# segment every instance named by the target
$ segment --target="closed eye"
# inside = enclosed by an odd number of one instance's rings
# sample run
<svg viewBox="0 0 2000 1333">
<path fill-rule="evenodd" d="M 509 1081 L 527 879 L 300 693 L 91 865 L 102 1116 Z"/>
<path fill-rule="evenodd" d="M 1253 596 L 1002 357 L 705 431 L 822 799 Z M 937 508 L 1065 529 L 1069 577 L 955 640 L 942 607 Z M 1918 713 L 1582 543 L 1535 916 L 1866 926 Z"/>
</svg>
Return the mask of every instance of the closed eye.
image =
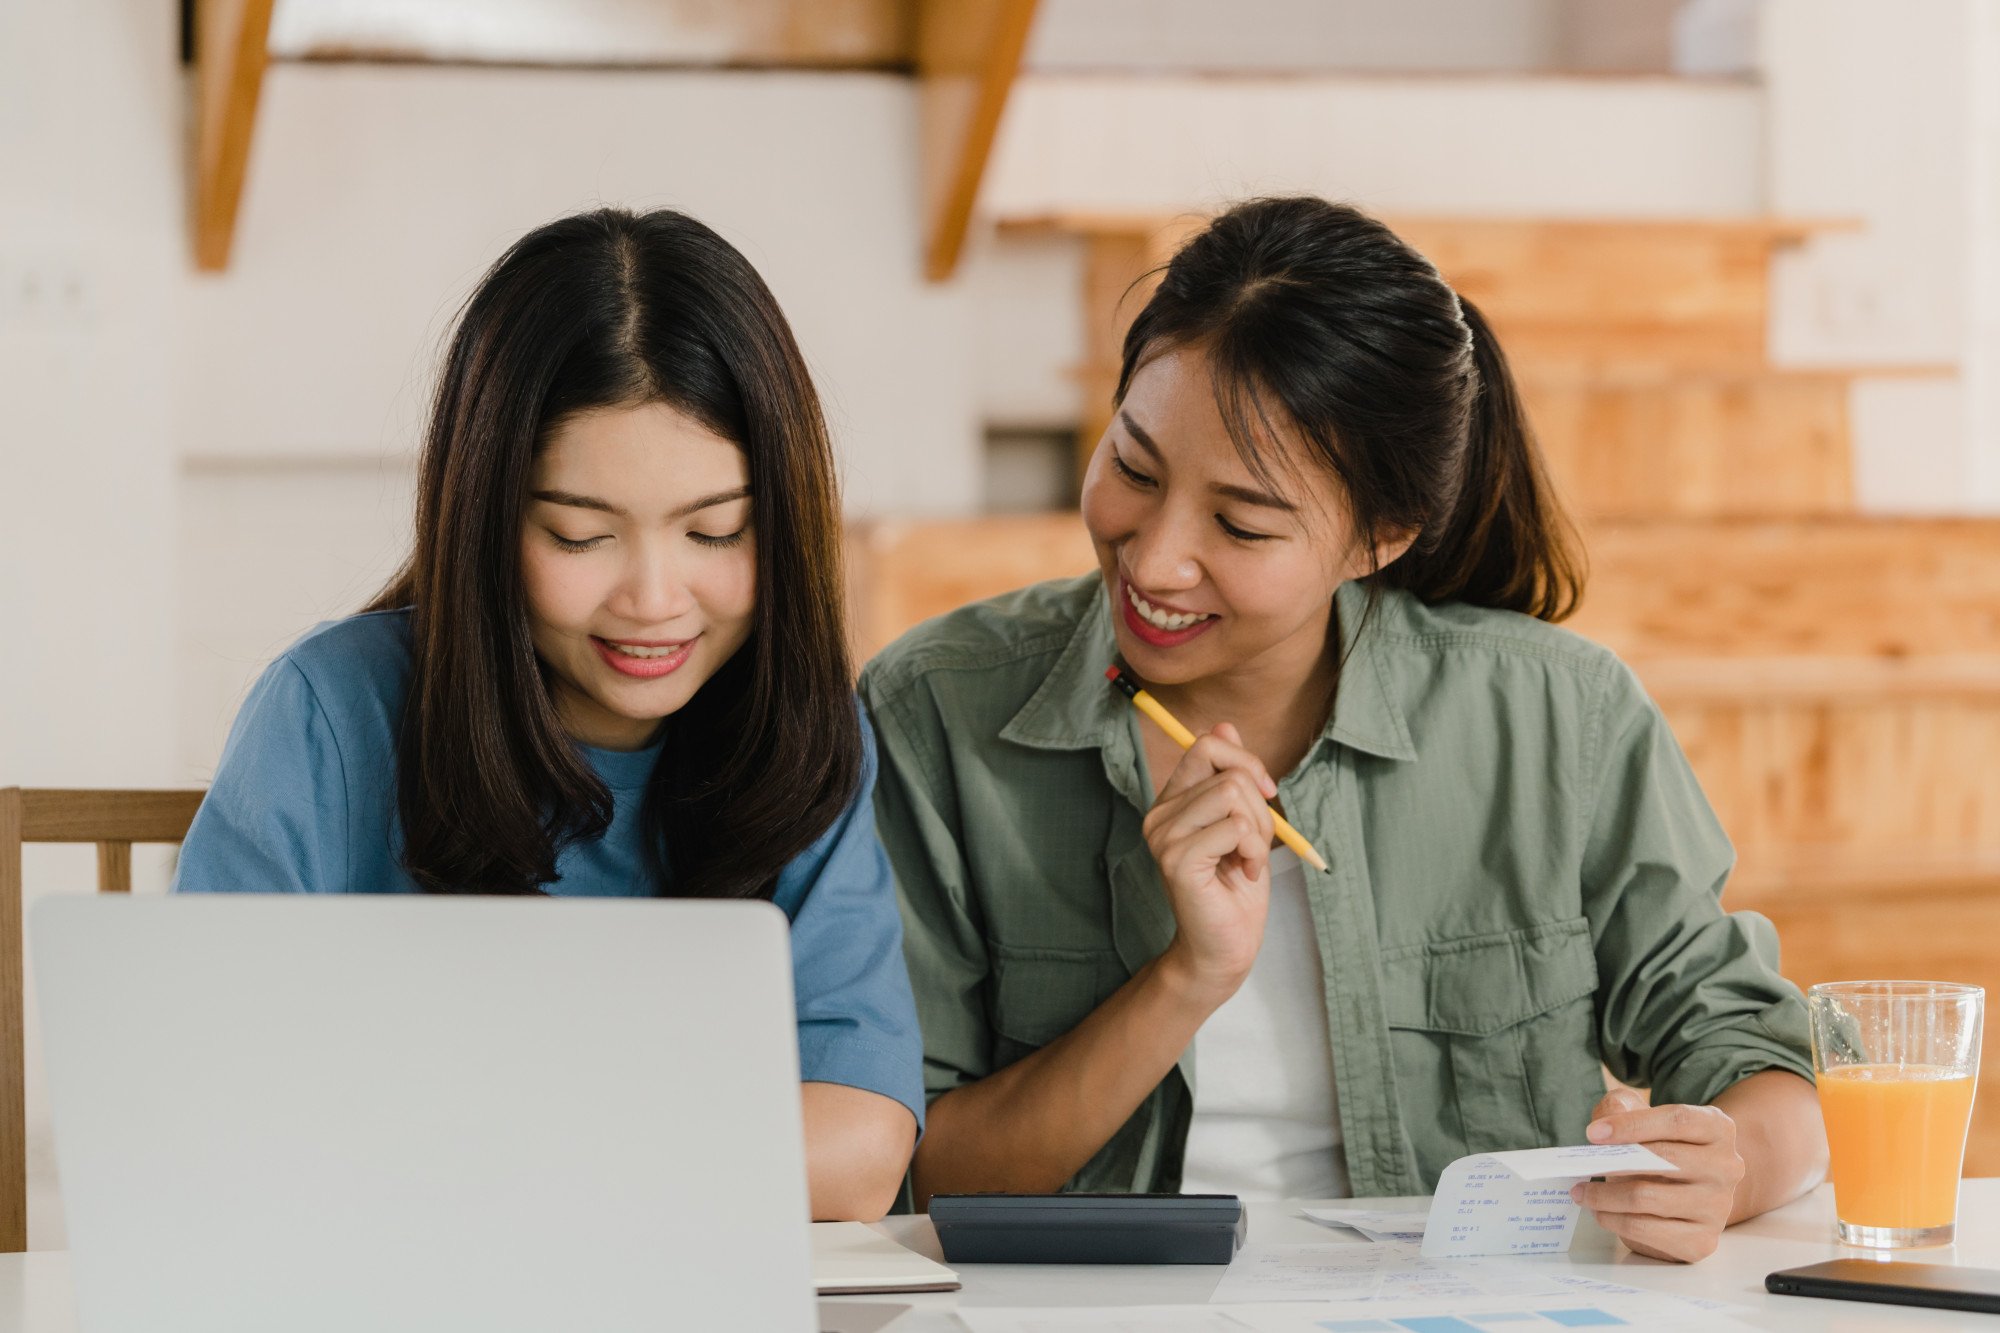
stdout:
<svg viewBox="0 0 2000 1333">
<path fill-rule="evenodd" d="M 1151 478 L 1132 469 L 1114 450 L 1112 460 L 1112 464 L 1117 473 L 1134 485 L 1144 487 L 1152 487 L 1157 483 Z"/>
<path fill-rule="evenodd" d="M 689 538 L 697 544 L 710 547 L 727 547 L 739 544 L 748 533 L 748 524 L 732 533 L 720 534 L 712 534 L 695 531 L 688 532 Z"/>
<path fill-rule="evenodd" d="M 1233 539 L 1246 542 L 1256 542 L 1273 539 L 1275 534 L 1253 532 L 1236 527 L 1220 514 L 1214 515 L 1218 524 L 1225 534 Z"/>
<path fill-rule="evenodd" d="M 593 549 L 610 538 L 602 535 L 584 539 L 569 539 L 551 530 L 549 534 L 556 546 L 563 551 L 580 552 Z"/>
</svg>

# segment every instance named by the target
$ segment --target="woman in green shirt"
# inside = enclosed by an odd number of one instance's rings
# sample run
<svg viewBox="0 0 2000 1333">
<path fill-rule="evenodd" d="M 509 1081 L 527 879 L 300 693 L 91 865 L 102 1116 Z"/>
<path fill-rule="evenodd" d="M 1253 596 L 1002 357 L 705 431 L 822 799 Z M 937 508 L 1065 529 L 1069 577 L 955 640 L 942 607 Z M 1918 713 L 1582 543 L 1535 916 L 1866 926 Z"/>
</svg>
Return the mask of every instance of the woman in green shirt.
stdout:
<svg viewBox="0 0 2000 1333">
<path fill-rule="evenodd" d="M 1490 328 L 1424 258 L 1354 209 L 1297 198 L 1257 200 L 1230 210 L 1179 252 L 1126 338 L 1115 417 L 1089 466 L 1082 504 L 1102 570 L 965 608 L 913 630 L 871 663 L 861 684 L 882 748 L 877 817 L 899 879 L 932 1104 L 911 1177 L 917 1202 L 942 1192 L 1225 1188 L 1295 1196 L 1424 1194 L 1457 1155 L 1585 1140 L 1645 1143 L 1681 1170 L 1579 1186 L 1579 1199 L 1637 1252 L 1687 1261 L 1710 1253 L 1723 1226 L 1791 1200 L 1822 1179 L 1825 1159 L 1800 994 L 1776 973 L 1776 938 L 1764 919 L 1719 909 L 1732 851 L 1658 711 L 1611 653 L 1554 627 L 1581 591 L 1580 565 Z M 1185 755 L 1103 680 L 1116 660 L 1201 737 Z M 1271 846 L 1274 802 L 1330 863 L 1324 874 Z M 1653 1095 L 1606 1091 L 1601 1068 Z"/>
</svg>

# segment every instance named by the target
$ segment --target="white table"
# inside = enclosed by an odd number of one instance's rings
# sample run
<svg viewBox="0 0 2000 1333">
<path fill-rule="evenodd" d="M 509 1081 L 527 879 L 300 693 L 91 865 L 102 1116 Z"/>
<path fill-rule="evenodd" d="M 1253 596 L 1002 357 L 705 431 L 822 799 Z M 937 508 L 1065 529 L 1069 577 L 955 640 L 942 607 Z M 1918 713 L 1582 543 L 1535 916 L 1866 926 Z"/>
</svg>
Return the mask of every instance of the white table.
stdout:
<svg viewBox="0 0 2000 1333">
<path fill-rule="evenodd" d="M 1762 1287 L 1767 1272 L 1857 1253 L 1833 1243 L 1832 1190 L 1824 1187 L 1806 1199 L 1728 1231 L 1717 1254 L 1696 1265 L 1667 1265 L 1630 1254 L 1586 1219 L 1570 1255 L 1527 1262 L 1565 1262 L 1573 1272 L 1641 1288 L 1720 1299 L 1751 1308 L 1744 1321 L 1768 1330 L 1871 1331 L 2000 1328 L 2000 1318 L 1938 1310 L 1771 1296 Z M 837 1298 L 821 1302 L 824 1326 L 846 1333 L 866 1333 L 880 1326 L 893 1307 L 907 1308 L 888 1333 L 963 1333 L 950 1311 L 961 1306 L 1102 1306 L 1206 1303 L 1220 1267 L 971 1266 L 962 1270 L 963 1290 L 946 1294 Z M 59 1251 L 0 1256 L 0 1333 L 76 1333 L 67 1255 Z M 2000 1179 L 1965 1181 L 1955 1246 L 1897 1253 L 1904 1260 L 2000 1269 Z M 1296 1204 L 1252 1204 L 1249 1231 L 1252 1242 L 1365 1243 L 1301 1218 Z M 934 1258 L 941 1258 L 927 1217 L 887 1219 L 880 1228 L 901 1242 Z M 1359 1206 L 1422 1206 L 1419 1200 L 1344 1201 Z"/>
<path fill-rule="evenodd" d="M 1923 1330 L 1985 1328 L 2000 1333 L 2000 1316 L 1770 1295 L 1762 1287 L 1766 1273 L 1779 1269 L 1867 1253 L 1835 1244 L 1832 1188 L 1824 1187 L 1794 1204 L 1727 1231 L 1716 1254 L 1696 1265 L 1668 1265 L 1630 1253 L 1586 1218 L 1569 1255 L 1526 1262 L 1567 1262 L 1573 1272 L 1642 1288 L 1719 1299 L 1754 1310 L 1743 1321 L 1770 1330 Z M 946 1312 L 958 1306 L 1098 1306 L 1207 1303 L 1220 1267 L 988 1266 L 962 1268 L 963 1290 L 952 1294 L 842 1298 L 822 1303 L 831 1316 L 842 1302 L 900 1303 L 912 1308 L 889 1333 L 963 1333 Z M 1964 1181 L 1955 1246 L 1895 1252 L 1910 1261 L 2000 1269 L 2000 1179 Z M 1251 1204 L 1249 1234 L 1251 1242 L 1367 1243 L 1349 1233 L 1324 1228 L 1298 1216 L 1299 1204 Z M 880 1227 L 902 1243 L 934 1259 L 942 1259 L 927 1217 L 887 1219 Z M 1422 1208 L 1426 1200 L 1348 1201 L 1350 1206 Z M 1365 1318 L 1364 1307 L 1346 1306 L 1341 1313 Z"/>
</svg>

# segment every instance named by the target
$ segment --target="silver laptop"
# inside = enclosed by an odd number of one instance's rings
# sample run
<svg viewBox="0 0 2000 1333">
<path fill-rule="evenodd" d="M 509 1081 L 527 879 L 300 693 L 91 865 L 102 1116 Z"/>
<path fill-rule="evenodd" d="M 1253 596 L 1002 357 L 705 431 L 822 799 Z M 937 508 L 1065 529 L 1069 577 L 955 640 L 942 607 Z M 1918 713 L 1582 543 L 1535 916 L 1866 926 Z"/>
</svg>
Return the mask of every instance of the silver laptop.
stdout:
<svg viewBox="0 0 2000 1333">
<path fill-rule="evenodd" d="M 309 1333 L 593 1330 L 809 1330 L 816 1327 L 788 934 L 783 913 L 764 903 L 278 895 L 56 898 L 36 906 L 31 926 L 59 1166 L 83 1333 Z"/>
</svg>

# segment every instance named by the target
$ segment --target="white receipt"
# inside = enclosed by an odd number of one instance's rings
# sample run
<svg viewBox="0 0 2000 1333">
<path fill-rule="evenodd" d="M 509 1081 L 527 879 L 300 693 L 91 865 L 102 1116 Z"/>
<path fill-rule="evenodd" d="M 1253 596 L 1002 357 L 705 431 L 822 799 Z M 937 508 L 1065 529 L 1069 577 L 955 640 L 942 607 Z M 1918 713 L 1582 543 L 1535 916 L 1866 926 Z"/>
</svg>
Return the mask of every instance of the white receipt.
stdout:
<svg viewBox="0 0 2000 1333">
<path fill-rule="evenodd" d="M 1570 1199 L 1569 1190 L 1578 1180 L 1613 1172 L 1673 1173 L 1679 1168 L 1640 1144 L 1560 1146 L 1471 1156 L 1453 1161 L 1440 1176 L 1423 1239 L 1422 1255 L 1432 1258 L 1533 1254 L 1567 1251 L 1573 1239 L 1581 1208 Z"/>
<path fill-rule="evenodd" d="M 1678 1167 L 1640 1144 L 1606 1144 L 1566 1146 L 1521 1150 L 1489 1154 L 1521 1178 L 1533 1180 L 1567 1178 L 1572 1181 L 1615 1172 L 1674 1173 Z"/>
<path fill-rule="evenodd" d="M 1350 1229 L 1375 1242 L 1412 1241 L 1421 1239 L 1426 1227 L 1427 1213 L 1421 1212 L 1372 1210 L 1355 1208 L 1308 1208 L 1301 1211 L 1307 1219 L 1326 1226 Z"/>
</svg>

